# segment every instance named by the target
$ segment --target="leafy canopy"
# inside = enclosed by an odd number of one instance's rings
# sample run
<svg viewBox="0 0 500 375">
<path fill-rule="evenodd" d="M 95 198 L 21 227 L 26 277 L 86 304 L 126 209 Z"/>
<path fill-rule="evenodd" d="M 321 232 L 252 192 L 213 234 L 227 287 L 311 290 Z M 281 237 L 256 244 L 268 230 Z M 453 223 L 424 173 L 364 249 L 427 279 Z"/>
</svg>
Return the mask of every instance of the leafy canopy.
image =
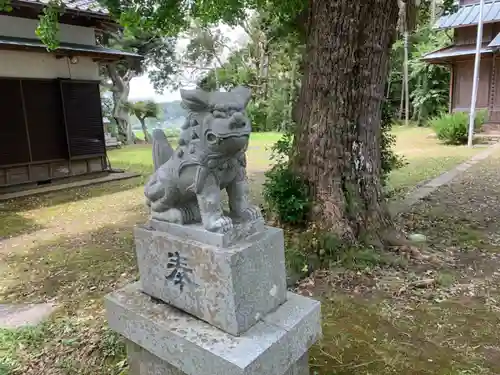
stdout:
<svg viewBox="0 0 500 375">
<path fill-rule="evenodd" d="M 137 117 L 141 121 L 147 118 L 156 118 L 159 112 L 158 105 L 153 101 L 138 101 L 128 104 L 129 112 Z"/>
<path fill-rule="evenodd" d="M 125 30 L 117 33 L 108 33 L 107 38 L 103 39 L 103 44 L 113 48 L 137 53 L 143 56 L 142 60 L 138 62 L 138 66 L 128 66 L 124 67 L 126 71 L 131 68 L 135 70 L 137 74 L 141 74 L 147 71 L 149 77 L 154 87 L 157 91 L 161 91 L 165 86 L 173 84 L 172 79 L 179 68 L 175 50 L 177 41 L 176 37 L 165 37 L 154 31 L 134 30 Z"/>
<path fill-rule="evenodd" d="M 273 31 L 278 36 L 286 36 L 300 29 L 297 22 L 303 14 L 307 1 L 303 0 L 148 0 L 99 0 L 101 4 L 109 10 L 113 18 L 117 20 L 125 29 L 125 44 L 120 48 L 146 54 L 145 66 L 167 67 L 168 69 L 157 69 L 149 74 L 157 90 L 170 83 L 169 78 L 175 73 L 176 67 L 173 60 L 174 44 L 168 40 L 172 41 L 181 33 L 191 28 L 194 19 L 200 26 L 212 25 L 222 22 L 232 26 L 241 24 L 244 19 L 248 18 L 248 12 L 254 10 L 266 15 L 266 28 Z M 52 50 L 58 47 L 58 15 L 64 11 L 61 0 L 50 0 L 41 16 L 37 34 L 47 47 Z"/>
<path fill-rule="evenodd" d="M 306 6 L 307 0 L 165 0 L 161 1 L 155 0 L 102 0 L 101 2 L 109 9 L 114 17 L 119 20 L 122 25 L 130 29 L 139 29 L 143 31 L 151 30 L 160 31 L 163 35 L 174 36 L 189 28 L 191 20 L 195 19 L 203 25 L 214 24 L 221 22 L 234 26 L 246 18 L 249 10 L 269 11 L 282 25 L 293 25 Z"/>
</svg>

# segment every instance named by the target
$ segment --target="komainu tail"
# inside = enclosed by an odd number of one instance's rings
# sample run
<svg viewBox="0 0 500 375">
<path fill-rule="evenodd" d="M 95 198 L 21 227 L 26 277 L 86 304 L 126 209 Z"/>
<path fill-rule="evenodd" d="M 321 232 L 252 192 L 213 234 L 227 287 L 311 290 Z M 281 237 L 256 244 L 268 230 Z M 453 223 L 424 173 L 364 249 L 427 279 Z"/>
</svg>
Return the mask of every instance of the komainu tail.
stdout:
<svg viewBox="0 0 500 375">
<path fill-rule="evenodd" d="M 167 162 L 170 158 L 173 155 L 174 151 L 167 138 L 163 130 L 161 129 L 154 129 L 152 136 L 153 139 L 152 144 L 152 148 L 154 168 L 155 171 L 163 164 Z"/>
</svg>

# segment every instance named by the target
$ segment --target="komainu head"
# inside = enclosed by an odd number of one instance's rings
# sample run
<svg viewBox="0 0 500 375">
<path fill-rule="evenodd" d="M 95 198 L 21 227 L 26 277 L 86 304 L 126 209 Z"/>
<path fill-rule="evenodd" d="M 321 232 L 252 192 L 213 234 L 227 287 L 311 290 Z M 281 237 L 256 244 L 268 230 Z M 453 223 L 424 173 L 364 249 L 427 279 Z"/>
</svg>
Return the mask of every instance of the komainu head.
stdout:
<svg viewBox="0 0 500 375">
<path fill-rule="evenodd" d="M 189 122 L 193 135 L 192 139 L 201 142 L 202 146 L 216 153 L 228 155 L 236 154 L 246 149 L 251 131 L 251 126 L 250 121 L 245 112 L 246 107 L 250 99 L 251 95 L 250 90 L 240 86 L 228 92 L 208 92 L 201 90 L 181 90 L 181 96 L 184 108 L 188 109 L 190 121 Z"/>
</svg>

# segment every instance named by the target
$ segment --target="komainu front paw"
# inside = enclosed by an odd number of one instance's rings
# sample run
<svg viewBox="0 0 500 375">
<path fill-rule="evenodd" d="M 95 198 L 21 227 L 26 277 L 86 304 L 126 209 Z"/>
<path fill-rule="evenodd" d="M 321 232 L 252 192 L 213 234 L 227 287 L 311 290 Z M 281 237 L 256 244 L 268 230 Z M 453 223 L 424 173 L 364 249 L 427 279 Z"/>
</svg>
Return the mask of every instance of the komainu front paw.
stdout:
<svg viewBox="0 0 500 375">
<path fill-rule="evenodd" d="M 184 223 L 183 218 L 182 212 L 178 209 L 174 208 L 166 211 L 160 212 L 152 211 L 151 214 L 152 219 L 156 219 L 156 220 L 169 222 L 171 223 L 182 224 Z"/>
<path fill-rule="evenodd" d="M 208 231 L 212 232 L 225 233 L 229 231 L 233 228 L 233 223 L 230 217 L 223 216 L 219 218 L 209 222 L 206 228 Z"/>
<path fill-rule="evenodd" d="M 259 207 L 255 206 L 252 206 L 242 211 L 239 216 L 245 221 L 254 221 L 262 219 L 262 215 Z"/>
</svg>

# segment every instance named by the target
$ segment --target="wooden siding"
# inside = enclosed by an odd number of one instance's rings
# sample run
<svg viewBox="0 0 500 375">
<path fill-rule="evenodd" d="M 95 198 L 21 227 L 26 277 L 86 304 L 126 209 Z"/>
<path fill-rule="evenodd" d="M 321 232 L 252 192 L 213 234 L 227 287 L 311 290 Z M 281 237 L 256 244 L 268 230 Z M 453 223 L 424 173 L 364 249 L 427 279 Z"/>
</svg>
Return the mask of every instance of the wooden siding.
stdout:
<svg viewBox="0 0 500 375">
<path fill-rule="evenodd" d="M 489 120 L 496 123 L 500 122 L 500 57 L 496 56 L 494 63 L 494 70 L 492 76 L 491 86 L 492 94 L 490 97 L 490 113 Z"/>
<path fill-rule="evenodd" d="M 458 61 L 454 64 L 453 72 L 452 109 L 454 111 L 469 111 L 471 102 L 472 83 L 474 68 L 474 59 Z M 493 60 L 491 59 L 482 59 L 480 67 L 480 75 L 477 102 L 477 108 L 488 108 L 491 100 L 490 93 L 490 82 L 492 71 Z"/>
<path fill-rule="evenodd" d="M 470 26 L 466 27 L 456 28 L 454 31 L 454 45 L 475 45 L 477 36 L 477 26 Z M 485 24 L 483 27 L 483 43 L 491 42 L 494 38 L 500 31 L 500 26 L 497 22 L 493 24 Z"/>
<path fill-rule="evenodd" d="M 0 110 L 3 114 L 0 124 L 0 191 L 9 186 L 39 182 L 50 183 L 53 178 L 68 177 L 104 171 L 106 167 L 106 153 L 100 101 L 99 82 L 0 78 L 0 92 L 8 93 L 0 102 Z"/>
<path fill-rule="evenodd" d="M 468 5 L 473 4 L 480 3 L 480 0 L 460 0 L 460 5 Z"/>
</svg>

